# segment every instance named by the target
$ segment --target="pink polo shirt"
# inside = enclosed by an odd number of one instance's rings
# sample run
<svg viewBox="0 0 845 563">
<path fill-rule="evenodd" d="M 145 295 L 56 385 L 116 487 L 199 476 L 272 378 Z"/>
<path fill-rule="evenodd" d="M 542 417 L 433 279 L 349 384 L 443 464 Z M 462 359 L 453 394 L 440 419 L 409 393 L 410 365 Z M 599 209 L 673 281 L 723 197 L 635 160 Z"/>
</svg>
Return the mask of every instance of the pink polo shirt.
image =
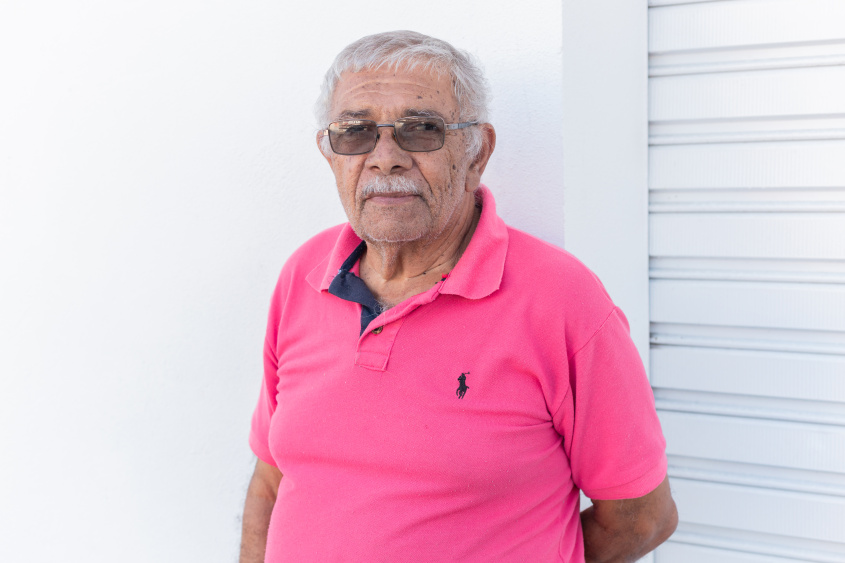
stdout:
<svg viewBox="0 0 845 563">
<path fill-rule="evenodd" d="M 579 513 L 579 488 L 594 500 L 642 497 L 662 482 L 666 472 L 665 444 L 655 411 L 653 396 L 624 318 L 593 274 L 569 253 L 505 225 L 496 214 L 493 196 L 483 185 L 477 194 L 483 204 L 480 222 L 464 255 L 446 280 L 379 315 L 359 338 L 361 306 L 328 293 L 329 283 L 360 240 L 347 224 L 324 231 L 297 250 L 284 266 L 272 299 L 265 345 L 265 376 L 251 426 L 250 445 L 260 459 L 279 468 L 283 475 L 269 528 L 266 562 L 584 562 Z"/>
</svg>

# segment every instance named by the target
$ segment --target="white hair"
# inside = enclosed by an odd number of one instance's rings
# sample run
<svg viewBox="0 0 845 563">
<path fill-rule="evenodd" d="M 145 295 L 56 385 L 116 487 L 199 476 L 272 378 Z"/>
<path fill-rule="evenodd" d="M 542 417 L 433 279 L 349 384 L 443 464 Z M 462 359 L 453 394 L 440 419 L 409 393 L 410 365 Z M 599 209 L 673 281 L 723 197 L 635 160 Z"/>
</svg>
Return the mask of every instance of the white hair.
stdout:
<svg viewBox="0 0 845 563">
<path fill-rule="evenodd" d="M 400 68 L 411 71 L 417 68 L 429 70 L 441 75 L 448 72 L 459 108 L 460 122 L 473 121 L 485 124 L 488 120 L 488 85 L 480 67 L 471 54 L 456 48 L 444 41 L 412 31 L 394 31 L 367 36 L 355 41 L 340 52 L 326 74 L 315 108 L 316 117 L 321 129 L 325 128 L 331 119 L 331 103 L 337 83 L 344 72 L 358 72 L 362 70 L 384 68 L 395 70 Z M 467 154 L 473 159 L 481 150 L 483 139 L 482 131 L 476 126 L 464 129 L 468 137 Z M 327 137 L 323 136 L 321 149 L 327 154 L 331 152 Z"/>
</svg>

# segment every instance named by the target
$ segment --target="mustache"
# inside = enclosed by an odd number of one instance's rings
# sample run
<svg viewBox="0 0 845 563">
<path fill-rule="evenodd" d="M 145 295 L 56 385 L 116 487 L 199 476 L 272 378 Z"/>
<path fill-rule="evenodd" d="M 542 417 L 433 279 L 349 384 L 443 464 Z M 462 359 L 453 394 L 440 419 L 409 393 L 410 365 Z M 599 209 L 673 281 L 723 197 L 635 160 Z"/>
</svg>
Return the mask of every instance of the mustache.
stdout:
<svg viewBox="0 0 845 563">
<path fill-rule="evenodd" d="M 360 197 L 365 198 L 375 195 L 406 194 L 422 195 L 424 188 L 420 182 L 416 182 L 405 177 L 401 176 L 378 176 L 361 188 Z"/>
</svg>

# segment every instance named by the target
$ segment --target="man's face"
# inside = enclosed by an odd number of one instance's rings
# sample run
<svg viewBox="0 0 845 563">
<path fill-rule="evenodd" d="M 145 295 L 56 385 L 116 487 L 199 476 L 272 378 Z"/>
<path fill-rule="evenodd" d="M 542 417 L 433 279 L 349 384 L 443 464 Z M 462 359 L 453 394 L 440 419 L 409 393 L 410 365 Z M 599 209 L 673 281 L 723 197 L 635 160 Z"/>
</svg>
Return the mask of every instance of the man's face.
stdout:
<svg viewBox="0 0 845 563">
<path fill-rule="evenodd" d="M 408 152 L 398 147 L 391 128 L 379 128 L 380 137 L 374 150 L 368 154 L 346 156 L 331 153 L 326 156 L 335 175 L 340 197 L 349 221 L 357 234 L 369 242 L 396 243 L 424 240 L 435 240 L 472 211 L 474 204 L 472 193 L 477 186 L 477 175 L 472 178 L 476 185 L 468 186 L 467 171 L 471 163 L 466 154 L 466 133 L 447 131 L 445 144 L 441 149 L 430 152 Z M 355 73 L 344 73 L 336 86 L 332 106 L 332 119 L 364 119 L 390 124 L 400 117 L 432 114 L 439 115 L 447 123 L 459 122 L 459 108 L 449 79 L 426 71 L 367 70 Z M 380 190 L 373 193 L 373 186 L 381 186 Z"/>
</svg>

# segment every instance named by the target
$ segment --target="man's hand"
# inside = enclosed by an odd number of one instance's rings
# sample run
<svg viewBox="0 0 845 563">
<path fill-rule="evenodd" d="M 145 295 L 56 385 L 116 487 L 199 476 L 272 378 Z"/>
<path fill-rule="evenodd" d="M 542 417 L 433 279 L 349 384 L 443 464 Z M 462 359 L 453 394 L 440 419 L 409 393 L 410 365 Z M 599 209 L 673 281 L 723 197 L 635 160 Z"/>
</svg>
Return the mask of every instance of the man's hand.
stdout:
<svg viewBox="0 0 845 563">
<path fill-rule="evenodd" d="M 277 468 L 258 459 L 256 466 L 248 488 L 243 515 L 242 537 L 240 557 L 240 563 L 264 563 L 267 536 L 270 518 L 274 507 L 282 474 Z"/>
<path fill-rule="evenodd" d="M 593 500 L 593 506 L 585 510 L 581 514 L 586 559 L 587 563 L 601 563 L 605 562 L 622 563 L 633 562 L 651 551 L 667 539 L 674 531 L 677 526 L 678 518 L 676 507 L 671 495 L 667 477 L 654 491 L 640 498 L 617 500 Z"/>
</svg>

